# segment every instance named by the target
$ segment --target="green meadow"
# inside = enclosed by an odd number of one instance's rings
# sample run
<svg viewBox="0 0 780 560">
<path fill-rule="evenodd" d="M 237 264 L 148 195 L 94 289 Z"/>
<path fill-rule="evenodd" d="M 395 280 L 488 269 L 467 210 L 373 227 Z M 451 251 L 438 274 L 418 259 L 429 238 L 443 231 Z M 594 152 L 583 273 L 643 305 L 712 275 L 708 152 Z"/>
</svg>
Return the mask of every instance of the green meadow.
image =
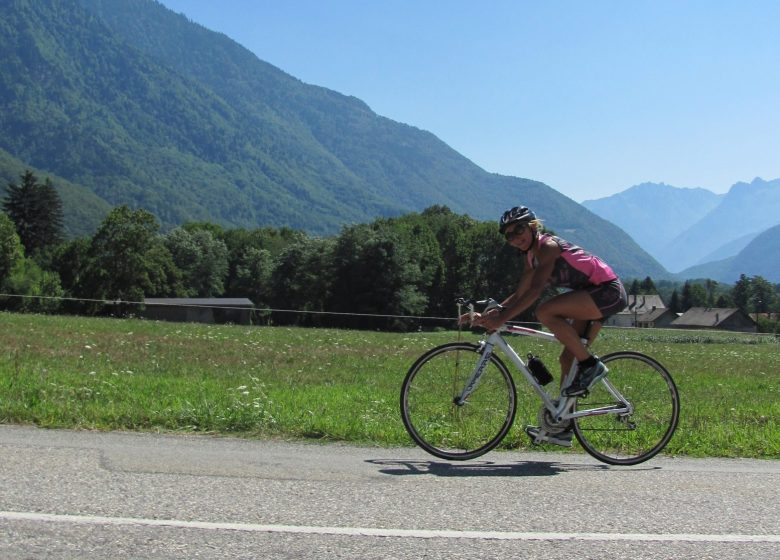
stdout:
<svg viewBox="0 0 780 560">
<path fill-rule="evenodd" d="M 399 389 L 406 371 L 418 356 L 430 347 L 458 339 L 478 341 L 478 335 L 458 331 L 399 333 L 298 328 L 167 323 L 138 320 L 0 313 L 0 422 L 60 428 L 198 433 L 257 438 L 314 439 L 384 446 L 412 446 L 399 415 Z M 682 406 L 679 428 L 664 453 L 700 457 L 780 458 L 780 343 L 773 337 L 729 333 L 636 329 L 604 329 L 593 348 L 601 355 L 618 350 L 635 350 L 654 356 L 672 373 L 680 391 Z M 557 346 L 520 337 L 510 340 L 519 353 L 535 352 L 550 366 L 556 363 Z M 518 417 L 503 446 L 516 449 L 529 447 L 521 428 L 536 419 Z"/>
</svg>

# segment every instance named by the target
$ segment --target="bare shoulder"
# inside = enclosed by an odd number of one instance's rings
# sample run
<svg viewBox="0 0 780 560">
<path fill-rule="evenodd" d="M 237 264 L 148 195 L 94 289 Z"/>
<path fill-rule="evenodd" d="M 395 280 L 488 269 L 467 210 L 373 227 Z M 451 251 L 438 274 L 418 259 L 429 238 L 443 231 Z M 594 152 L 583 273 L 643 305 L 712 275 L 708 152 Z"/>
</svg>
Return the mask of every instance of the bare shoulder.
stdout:
<svg viewBox="0 0 780 560">
<path fill-rule="evenodd" d="M 540 262 L 557 259 L 561 255 L 561 250 L 558 244 L 554 240 L 547 238 L 542 241 L 537 250 L 537 257 Z"/>
</svg>

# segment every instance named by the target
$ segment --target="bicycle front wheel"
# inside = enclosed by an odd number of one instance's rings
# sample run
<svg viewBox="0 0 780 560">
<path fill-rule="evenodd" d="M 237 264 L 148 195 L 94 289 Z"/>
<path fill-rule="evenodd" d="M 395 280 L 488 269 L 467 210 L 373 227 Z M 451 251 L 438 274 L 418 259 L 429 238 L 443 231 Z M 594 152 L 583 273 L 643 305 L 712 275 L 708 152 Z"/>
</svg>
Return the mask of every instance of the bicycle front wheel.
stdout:
<svg viewBox="0 0 780 560">
<path fill-rule="evenodd" d="M 515 386 L 509 371 L 497 356 L 491 355 L 474 390 L 462 405 L 457 404 L 457 398 L 463 391 L 480 357 L 480 345 L 465 342 L 445 344 L 423 354 L 410 368 L 402 385 L 400 401 L 402 419 L 408 433 L 419 446 L 434 456 L 451 460 L 465 460 L 477 457 L 494 448 L 511 428 L 516 409 Z"/>
<path fill-rule="evenodd" d="M 573 423 L 576 437 L 585 450 L 594 457 L 608 464 L 621 465 L 634 465 L 650 459 L 663 449 L 671 438 L 677 426 L 680 408 L 679 394 L 671 376 L 665 368 L 654 359 L 640 353 L 626 351 L 606 355 L 601 360 L 609 369 L 608 375 L 591 389 L 588 396 L 577 401 L 576 410 L 582 411 L 604 407 L 622 407 L 621 396 L 634 410 L 629 413 L 612 413 L 578 418 Z"/>
</svg>

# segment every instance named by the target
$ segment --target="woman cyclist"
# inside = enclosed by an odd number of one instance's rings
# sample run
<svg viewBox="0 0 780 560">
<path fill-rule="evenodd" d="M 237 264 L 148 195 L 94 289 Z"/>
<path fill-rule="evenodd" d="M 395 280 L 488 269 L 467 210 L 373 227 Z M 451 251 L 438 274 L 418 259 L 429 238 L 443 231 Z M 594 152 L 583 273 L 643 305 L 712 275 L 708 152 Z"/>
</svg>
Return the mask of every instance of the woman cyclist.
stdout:
<svg viewBox="0 0 780 560">
<path fill-rule="evenodd" d="M 608 373 L 606 366 L 584 346 L 580 338 L 588 322 L 593 322 L 588 335 L 591 342 L 601 329 L 601 321 L 624 309 L 627 303 L 626 292 L 619 278 L 603 260 L 560 238 L 543 232 L 541 222 L 531 210 L 522 205 L 503 212 L 498 228 L 510 245 L 520 250 L 525 255 L 525 266 L 517 289 L 502 302 L 500 307 L 477 315 L 473 324 L 492 331 L 530 307 L 539 299 L 547 285 L 571 289 L 542 302 L 535 310 L 537 319 L 554 334 L 565 348 L 560 356 L 562 397 L 582 396 Z M 534 427 L 529 427 L 525 430 L 537 443 L 542 441 L 571 447 L 571 429 L 555 434 L 547 434 Z M 575 378 L 567 386 L 564 381 L 574 359 L 579 362 Z"/>
</svg>

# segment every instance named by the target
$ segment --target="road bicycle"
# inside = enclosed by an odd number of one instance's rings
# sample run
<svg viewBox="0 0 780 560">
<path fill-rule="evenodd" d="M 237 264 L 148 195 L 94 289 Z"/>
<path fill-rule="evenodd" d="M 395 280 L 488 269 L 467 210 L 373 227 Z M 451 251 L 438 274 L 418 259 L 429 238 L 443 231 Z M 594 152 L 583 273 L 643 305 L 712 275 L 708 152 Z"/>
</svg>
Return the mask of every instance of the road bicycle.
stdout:
<svg viewBox="0 0 780 560">
<path fill-rule="evenodd" d="M 512 324 L 506 324 L 496 331 L 488 334 L 478 343 L 459 341 L 438 346 L 421 355 L 410 368 L 402 384 L 400 400 L 402 419 L 408 433 L 419 446 L 436 457 L 451 460 L 467 460 L 481 456 L 499 445 L 512 427 L 518 408 L 530 417 L 541 403 L 536 418 L 540 431 L 534 443 L 540 443 L 539 436 L 558 434 L 571 428 L 583 449 L 598 460 L 612 465 L 635 465 L 650 459 L 665 447 L 673 435 L 678 424 L 680 405 L 678 390 L 669 372 L 656 360 L 639 352 L 619 351 L 600 357 L 610 372 L 582 397 L 562 397 L 558 391 L 550 393 L 544 387 L 552 378 L 536 357 L 529 353 L 525 362 L 504 338 L 508 335 L 531 337 L 549 342 L 558 342 L 552 333 Z M 458 303 L 459 317 L 464 304 L 473 319 L 475 305 L 484 306 L 486 311 L 499 304 L 492 299 L 479 301 L 460 299 Z M 519 391 L 508 368 L 496 353 L 499 348 L 529 385 Z M 577 365 L 575 361 L 562 386 L 566 387 L 572 381 Z"/>
</svg>

